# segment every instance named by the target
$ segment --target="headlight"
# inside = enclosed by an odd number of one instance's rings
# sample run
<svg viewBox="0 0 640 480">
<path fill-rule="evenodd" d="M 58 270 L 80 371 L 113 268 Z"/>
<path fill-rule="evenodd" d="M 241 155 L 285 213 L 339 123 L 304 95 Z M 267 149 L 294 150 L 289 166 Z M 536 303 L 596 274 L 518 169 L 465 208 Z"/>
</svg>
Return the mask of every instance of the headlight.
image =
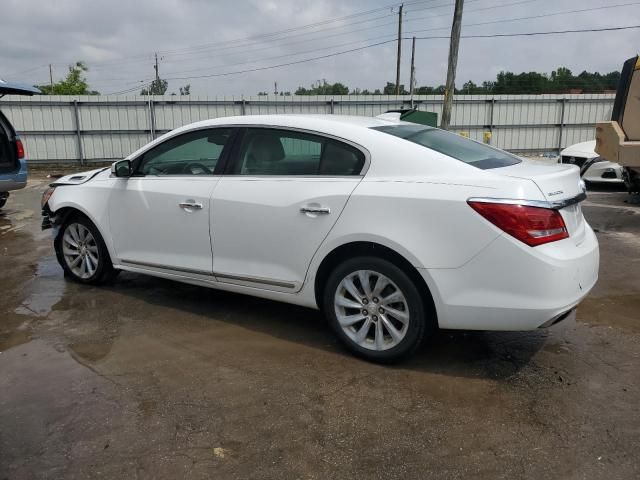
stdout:
<svg viewBox="0 0 640 480">
<path fill-rule="evenodd" d="M 50 198 L 54 192 L 56 187 L 50 187 L 46 189 L 42 196 L 41 203 L 41 208 L 44 208 Z"/>
</svg>

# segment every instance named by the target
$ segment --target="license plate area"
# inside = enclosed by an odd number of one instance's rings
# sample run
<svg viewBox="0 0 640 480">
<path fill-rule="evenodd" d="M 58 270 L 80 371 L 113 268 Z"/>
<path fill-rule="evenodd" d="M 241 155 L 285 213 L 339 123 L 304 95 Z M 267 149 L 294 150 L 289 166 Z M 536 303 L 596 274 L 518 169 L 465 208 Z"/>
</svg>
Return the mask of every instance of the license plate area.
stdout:
<svg viewBox="0 0 640 480">
<path fill-rule="evenodd" d="M 563 208 L 560 211 L 568 231 L 570 238 L 578 245 L 584 241 L 585 233 L 584 217 L 582 211 L 580 203 Z"/>
</svg>

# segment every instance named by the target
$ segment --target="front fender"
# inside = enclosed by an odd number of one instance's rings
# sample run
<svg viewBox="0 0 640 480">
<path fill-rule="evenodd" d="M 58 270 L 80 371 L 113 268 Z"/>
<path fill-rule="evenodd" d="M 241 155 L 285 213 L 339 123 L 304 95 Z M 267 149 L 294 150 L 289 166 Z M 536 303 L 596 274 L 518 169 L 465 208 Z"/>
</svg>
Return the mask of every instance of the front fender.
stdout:
<svg viewBox="0 0 640 480">
<path fill-rule="evenodd" d="M 113 240 L 108 228 L 108 205 L 107 198 L 100 194 L 102 191 L 106 196 L 107 190 L 97 189 L 92 189 L 91 192 L 79 185 L 77 186 L 58 186 L 49 200 L 48 205 L 53 225 L 58 227 L 62 225 L 73 212 L 79 212 L 89 218 L 99 231 L 108 250 L 113 264 L 117 263 L 114 249 L 113 248 Z"/>
</svg>

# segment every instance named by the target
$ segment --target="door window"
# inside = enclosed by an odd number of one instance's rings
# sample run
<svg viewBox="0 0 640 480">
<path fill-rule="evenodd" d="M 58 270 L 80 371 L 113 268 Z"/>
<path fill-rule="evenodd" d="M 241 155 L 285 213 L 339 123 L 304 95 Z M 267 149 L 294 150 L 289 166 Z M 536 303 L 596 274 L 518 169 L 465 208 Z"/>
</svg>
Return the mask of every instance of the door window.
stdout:
<svg viewBox="0 0 640 480">
<path fill-rule="evenodd" d="M 300 176 L 321 175 L 325 176 L 344 175 L 359 175 L 365 162 L 364 154 L 356 148 L 335 140 L 316 135 L 285 130 L 257 128 L 249 128 L 244 135 L 239 150 L 239 157 L 233 168 L 232 173 L 243 175 L 296 175 Z"/>
<path fill-rule="evenodd" d="M 224 129 L 205 129 L 187 133 L 168 140 L 145 153 L 138 168 L 138 173 L 144 175 L 212 175 L 221 156 L 223 150 L 231 135 L 232 129 L 226 128 Z"/>
</svg>

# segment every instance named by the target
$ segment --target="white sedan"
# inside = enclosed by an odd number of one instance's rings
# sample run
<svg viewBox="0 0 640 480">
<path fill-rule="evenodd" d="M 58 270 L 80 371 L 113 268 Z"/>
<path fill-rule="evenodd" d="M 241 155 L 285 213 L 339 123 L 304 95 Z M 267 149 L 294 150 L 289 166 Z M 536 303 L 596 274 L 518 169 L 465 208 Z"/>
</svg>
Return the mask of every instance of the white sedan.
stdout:
<svg viewBox="0 0 640 480">
<path fill-rule="evenodd" d="M 597 282 L 599 255 L 597 239 L 581 213 L 580 201 L 586 197 L 576 166 L 531 164 L 508 153 L 435 128 L 377 118 L 299 115 L 271 115 L 222 118 L 191 124 L 168 133 L 106 169 L 67 176 L 53 183 L 43 196 L 44 227 L 54 226 L 56 255 L 67 276 L 81 283 L 94 284 L 111 279 L 117 271 L 124 270 L 321 309 L 341 341 L 357 355 L 376 361 L 393 361 L 413 352 L 434 329 L 526 330 L 549 326 L 567 317 Z"/>
<path fill-rule="evenodd" d="M 592 183 L 611 183 L 624 184 L 624 172 L 622 166 L 616 163 L 608 161 L 602 158 L 595 151 L 596 141 L 592 140 L 575 144 L 568 147 L 561 151 L 558 159 L 558 163 L 571 164 L 579 167 L 581 176 L 584 181 Z"/>
</svg>

